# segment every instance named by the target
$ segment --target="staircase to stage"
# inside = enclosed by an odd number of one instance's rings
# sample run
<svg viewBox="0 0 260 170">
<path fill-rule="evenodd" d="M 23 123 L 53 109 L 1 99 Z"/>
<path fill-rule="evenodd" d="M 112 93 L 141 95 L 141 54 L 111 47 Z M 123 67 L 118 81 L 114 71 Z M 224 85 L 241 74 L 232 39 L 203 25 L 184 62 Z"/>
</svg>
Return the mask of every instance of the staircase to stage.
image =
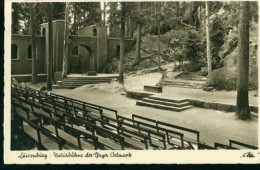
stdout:
<svg viewBox="0 0 260 170">
<path fill-rule="evenodd" d="M 117 79 L 118 77 L 118 75 L 114 74 L 99 74 L 95 76 L 91 76 L 76 74 L 70 74 L 72 75 L 68 75 L 67 78 L 66 78 L 61 81 L 57 82 L 57 83 L 56 87 L 54 84 L 54 88 L 59 88 L 72 89 L 88 84 L 95 84 L 106 83 L 110 83 L 113 79 Z"/>
</svg>

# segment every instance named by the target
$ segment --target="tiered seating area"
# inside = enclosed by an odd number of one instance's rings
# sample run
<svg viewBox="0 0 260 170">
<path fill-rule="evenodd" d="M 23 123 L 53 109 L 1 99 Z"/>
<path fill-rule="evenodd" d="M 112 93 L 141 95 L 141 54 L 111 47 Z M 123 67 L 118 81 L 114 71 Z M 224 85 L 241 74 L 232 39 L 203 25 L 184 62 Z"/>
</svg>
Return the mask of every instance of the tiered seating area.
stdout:
<svg viewBox="0 0 260 170">
<path fill-rule="evenodd" d="M 215 143 L 215 146 L 209 146 L 200 142 L 200 135 L 199 131 L 159 121 L 134 114 L 129 118 L 119 115 L 116 110 L 85 102 L 52 93 L 42 92 L 26 87 L 16 86 L 12 88 L 12 102 L 11 100 L 13 121 L 19 130 L 24 132 L 36 141 L 37 149 L 50 150 L 107 150 L 129 150 L 133 149 L 144 150 L 151 150 L 158 149 L 162 150 L 179 149 L 239 149 L 241 148 L 256 149 L 257 147 L 252 146 L 231 140 L 227 148 L 222 145 Z"/>
</svg>

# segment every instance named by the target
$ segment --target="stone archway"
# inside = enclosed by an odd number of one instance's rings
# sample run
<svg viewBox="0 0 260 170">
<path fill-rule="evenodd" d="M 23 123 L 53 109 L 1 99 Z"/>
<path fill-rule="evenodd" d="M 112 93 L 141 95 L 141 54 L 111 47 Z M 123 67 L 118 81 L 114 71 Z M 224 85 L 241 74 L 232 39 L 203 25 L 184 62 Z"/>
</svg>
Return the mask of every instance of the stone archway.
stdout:
<svg viewBox="0 0 260 170">
<path fill-rule="evenodd" d="M 94 64 L 94 56 L 93 52 L 89 46 L 83 44 L 79 44 L 74 46 L 73 46 L 71 50 L 71 54 L 69 58 L 69 71 L 70 73 L 74 73 L 83 74 L 89 72 L 87 71 L 92 71 L 95 69 Z"/>
</svg>

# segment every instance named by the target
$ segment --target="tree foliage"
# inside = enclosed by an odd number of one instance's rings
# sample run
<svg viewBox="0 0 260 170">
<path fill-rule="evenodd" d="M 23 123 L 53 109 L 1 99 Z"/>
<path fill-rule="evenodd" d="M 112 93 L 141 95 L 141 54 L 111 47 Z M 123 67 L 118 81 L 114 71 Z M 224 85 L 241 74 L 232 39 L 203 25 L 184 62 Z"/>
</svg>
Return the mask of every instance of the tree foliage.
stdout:
<svg viewBox="0 0 260 170">
<path fill-rule="evenodd" d="M 70 22 L 70 32 L 77 35 L 78 28 L 86 26 L 95 24 L 99 25 L 101 21 L 100 3 L 96 2 L 86 2 L 84 3 L 80 2 L 71 3 L 69 13 L 71 13 L 69 20 Z M 29 3 L 12 3 L 12 33 L 16 33 L 29 34 L 30 32 L 30 24 Z M 44 3 L 40 2 L 41 3 L 35 3 L 35 18 L 38 18 L 35 21 L 36 30 L 36 34 L 40 34 L 40 25 L 48 21 L 47 17 L 48 3 Z M 52 20 L 57 20 L 59 19 L 64 20 L 65 16 L 65 2 L 53 2 L 53 13 Z"/>
<path fill-rule="evenodd" d="M 71 23 L 71 27 L 70 32 L 73 34 L 78 34 L 78 28 L 79 28 L 91 25 L 101 25 L 102 20 L 101 18 L 101 14 L 100 3 L 98 2 L 73 2 L 75 3 L 71 3 L 70 13 L 72 13 L 72 17 L 70 19 Z"/>
<path fill-rule="evenodd" d="M 125 5 L 125 28 L 125 37 L 137 37 L 140 31 L 142 37 L 148 35 L 155 36 L 153 43 L 156 48 L 153 48 L 154 52 L 165 59 L 167 57 L 181 63 L 186 60 L 184 68 L 189 71 L 197 71 L 201 67 L 206 66 L 206 52 L 205 29 L 205 2 L 197 1 L 153 1 L 149 2 L 140 2 L 140 9 L 138 9 L 138 2 L 126 2 Z M 223 66 L 223 59 L 238 47 L 238 33 L 237 33 L 239 21 L 239 2 L 209 1 L 209 20 L 212 61 L 213 71 Z M 71 2 L 69 6 L 69 21 L 68 25 L 70 34 L 78 34 L 78 29 L 90 25 L 98 25 L 102 24 L 101 12 L 105 12 L 107 19 L 105 23 L 108 27 L 109 36 L 119 38 L 121 34 L 121 3 L 110 1 L 106 3 L 108 9 L 101 11 L 101 2 Z M 30 34 L 30 19 L 28 3 L 12 3 L 12 33 L 17 33 Z M 35 4 L 35 18 L 36 34 L 40 34 L 40 24 L 48 21 L 47 16 L 47 3 L 40 2 Z M 56 2 L 52 4 L 54 9 L 52 19 L 64 19 L 65 15 L 65 2 Z M 251 4 L 249 20 L 258 22 L 258 7 L 257 2 L 250 2 Z M 166 42 L 168 46 L 168 50 L 157 48 Z M 232 34 L 232 40 L 227 42 L 226 38 L 228 34 Z M 223 52 L 221 48 L 226 44 L 230 48 Z M 138 29 L 140 25 L 141 30 Z"/>
</svg>

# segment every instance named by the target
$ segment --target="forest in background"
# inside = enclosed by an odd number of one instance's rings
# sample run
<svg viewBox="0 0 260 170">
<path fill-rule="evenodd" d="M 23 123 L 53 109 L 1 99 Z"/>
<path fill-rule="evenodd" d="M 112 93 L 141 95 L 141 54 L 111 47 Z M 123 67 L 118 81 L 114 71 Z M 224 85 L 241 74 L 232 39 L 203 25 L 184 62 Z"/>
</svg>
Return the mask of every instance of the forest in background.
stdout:
<svg viewBox="0 0 260 170">
<path fill-rule="evenodd" d="M 237 69 L 238 45 L 239 2 L 226 2 L 216 1 L 208 2 L 209 24 L 208 23 L 212 69 L 212 73 L 208 75 L 207 67 L 206 34 L 206 9 L 205 2 L 184 2 L 126 2 L 125 13 L 125 38 L 135 38 L 137 46 L 138 42 L 138 34 L 140 34 L 140 55 L 136 55 L 136 46 L 130 51 L 128 51 L 124 59 L 124 65 L 125 71 L 132 71 L 147 67 L 151 67 L 166 63 L 176 62 L 176 71 L 182 71 L 185 73 L 195 72 L 202 76 L 207 76 L 207 86 L 211 86 L 217 89 L 233 90 L 237 88 Z M 70 2 L 68 6 L 69 33 L 76 35 L 79 28 L 91 25 L 107 25 L 109 37 L 120 37 L 121 29 L 121 3 L 115 2 L 100 3 L 98 2 Z M 258 5 L 256 1 L 250 3 L 250 48 L 249 85 L 250 89 L 257 89 L 258 85 L 257 62 L 257 53 Z M 12 34 L 30 34 L 30 13 L 28 3 L 12 3 Z M 35 23 L 34 21 L 36 35 L 40 33 L 40 24 L 48 21 L 47 10 L 47 3 L 35 3 L 34 5 Z M 53 11 L 52 20 L 65 19 L 65 12 L 66 4 L 62 2 L 55 2 L 53 5 Z M 115 55 L 115 60 L 110 62 L 103 72 L 118 72 L 118 59 Z"/>
</svg>

